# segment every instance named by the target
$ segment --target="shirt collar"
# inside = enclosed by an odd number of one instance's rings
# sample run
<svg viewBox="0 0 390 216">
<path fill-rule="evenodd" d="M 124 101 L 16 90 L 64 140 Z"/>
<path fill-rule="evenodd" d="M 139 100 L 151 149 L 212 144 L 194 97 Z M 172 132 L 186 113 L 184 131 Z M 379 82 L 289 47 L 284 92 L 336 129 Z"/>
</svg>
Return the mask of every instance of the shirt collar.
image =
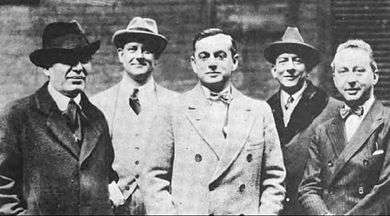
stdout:
<svg viewBox="0 0 390 216">
<path fill-rule="evenodd" d="M 51 96 L 55 102 L 60 111 L 64 111 L 67 109 L 70 99 L 72 99 L 66 96 L 54 89 L 54 88 L 49 81 L 48 87 L 48 91 Z M 80 106 L 81 96 L 79 93 L 73 100 Z"/>
<path fill-rule="evenodd" d="M 232 92 L 231 85 L 230 83 L 220 92 L 215 94 L 221 95 L 226 94 L 232 96 Z M 212 91 L 208 88 L 202 85 L 201 86 L 201 87 L 205 96 L 207 99 L 211 99 L 211 100 L 213 99 L 211 95 L 211 93 Z"/>
<path fill-rule="evenodd" d="M 361 119 L 365 119 L 364 118 L 367 114 L 369 110 L 374 103 L 375 102 L 375 98 L 376 97 L 372 96 L 370 98 L 363 103 L 364 104 L 360 106 L 362 106 L 364 111 L 362 116 L 361 117 L 360 115 Z M 345 104 L 346 107 L 350 107 L 349 106 Z"/>
<path fill-rule="evenodd" d="M 131 94 L 131 93 L 135 88 L 139 89 L 139 93 L 141 94 L 146 93 L 150 93 L 154 91 L 155 87 L 155 82 L 153 76 L 150 77 L 150 78 L 144 85 L 140 86 L 135 86 L 131 80 L 131 79 L 127 73 L 125 72 L 123 72 L 122 80 L 122 84 L 125 89 Z"/>
<path fill-rule="evenodd" d="M 293 97 L 294 101 L 296 101 L 300 98 L 302 97 L 303 93 L 307 87 L 308 86 L 306 80 L 302 86 L 302 88 L 293 94 L 291 95 L 286 92 L 283 90 L 281 90 L 281 96 L 282 104 L 288 103 L 287 102 L 288 98 L 291 96 Z"/>
</svg>

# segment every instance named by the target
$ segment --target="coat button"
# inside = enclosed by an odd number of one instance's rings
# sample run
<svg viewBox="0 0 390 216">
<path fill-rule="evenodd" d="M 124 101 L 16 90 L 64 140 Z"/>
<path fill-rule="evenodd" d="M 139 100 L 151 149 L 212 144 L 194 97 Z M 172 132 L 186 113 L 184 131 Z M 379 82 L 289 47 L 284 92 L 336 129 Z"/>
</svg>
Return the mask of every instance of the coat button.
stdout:
<svg viewBox="0 0 390 216">
<path fill-rule="evenodd" d="M 135 165 L 139 165 L 139 161 L 137 159 L 135 162 Z"/>
<path fill-rule="evenodd" d="M 138 179 L 139 178 L 139 174 L 136 174 L 135 177 L 136 178 Z"/>
<path fill-rule="evenodd" d="M 333 162 L 332 161 L 328 161 L 328 167 L 333 167 Z"/>
<path fill-rule="evenodd" d="M 287 203 L 290 202 L 290 198 L 288 197 L 286 197 L 285 200 Z"/>
<path fill-rule="evenodd" d="M 195 156 L 195 160 L 196 162 L 200 162 L 202 160 L 202 156 L 200 154 L 196 154 Z"/>
<path fill-rule="evenodd" d="M 246 158 L 248 162 L 251 162 L 253 158 L 252 154 L 248 154 Z"/>
<path fill-rule="evenodd" d="M 239 191 L 242 192 L 244 191 L 246 186 L 244 185 L 246 184 L 241 184 L 239 187 Z"/>
<path fill-rule="evenodd" d="M 358 193 L 361 195 L 365 194 L 364 193 L 364 187 L 362 186 L 361 185 L 358 189 Z"/>
<path fill-rule="evenodd" d="M 369 163 L 368 160 L 364 159 L 363 161 L 363 165 L 366 166 L 368 166 Z"/>
<path fill-rule="evenodd" d="M 127 184 L 124 189 L 127 190 L 131 189 L 130 188 L 129 184 L 128 186 Z"/>
</svg>

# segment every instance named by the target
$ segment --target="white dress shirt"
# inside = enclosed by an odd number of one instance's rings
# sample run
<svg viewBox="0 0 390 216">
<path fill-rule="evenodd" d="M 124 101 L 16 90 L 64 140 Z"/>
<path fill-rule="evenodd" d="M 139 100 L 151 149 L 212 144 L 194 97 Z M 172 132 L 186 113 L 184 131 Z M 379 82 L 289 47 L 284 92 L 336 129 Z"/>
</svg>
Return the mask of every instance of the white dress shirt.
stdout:
<svg viewBox="0 0 390 216">
<path fill-rule="evenodd" d="M 286 128 L 288 124 L 291 117 L 291 115 L 298 103 L 302 97 L 303 93 L 307 86 L 307 84 L 305 81 L 301 89 L 293 94 L 293 95 L 288 94 L 288 93 L 282 90 L 281 91 L 281 97 L 280 95 L 281 101 L 281 106 L 283 113 L 283 117 L 284 125 Z M 288 108 L 286 109 L 285 105 L 286 105 L 290 96 L 292 96 L 293 100 L 293 102 L 289 104 Z"/>
<path fill-rule="evenodd" d="M 48 91 L 51 96 L 55 102 L 60 111 L 66 111 L 70 100 L 72 99 L 66 96 L 54 89 L 54 88 L 49 81 L 48 87 Z M 81 96 L 79 93 L 73 100 L 80 106 Z"/>
<path fill-rule="evenodd" d="M 372 96 L 362 105 L 363 107 L 364 112 L 363 115 L 359 116 L 352 114 L 348 116 L 345 122 L 345 130 L 346 140 L 347 142 L 350 141 L 350 140 L 356 131 L 359 127 L 364 118 L 367 114 L 369 110 L 373 104 L 375 100 L 376 99 Z"/>
</svg>

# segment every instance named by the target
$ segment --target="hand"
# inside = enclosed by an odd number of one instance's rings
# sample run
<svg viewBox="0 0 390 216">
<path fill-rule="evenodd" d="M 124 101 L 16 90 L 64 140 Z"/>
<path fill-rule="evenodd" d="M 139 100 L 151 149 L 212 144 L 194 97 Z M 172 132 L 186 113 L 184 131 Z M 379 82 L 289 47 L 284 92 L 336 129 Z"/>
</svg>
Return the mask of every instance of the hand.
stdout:
<svg viewBox="0 0 390 216">
<path fill-rule="evenodd" d="M 115 181 L 112 181 L 108 186 L 109 194 L 109 198 L 112 202 L 115 207 L 122 205 L 125 203 L 125 200 L 122 193 L 121 192 L 118 186 Z"/>
</svg>

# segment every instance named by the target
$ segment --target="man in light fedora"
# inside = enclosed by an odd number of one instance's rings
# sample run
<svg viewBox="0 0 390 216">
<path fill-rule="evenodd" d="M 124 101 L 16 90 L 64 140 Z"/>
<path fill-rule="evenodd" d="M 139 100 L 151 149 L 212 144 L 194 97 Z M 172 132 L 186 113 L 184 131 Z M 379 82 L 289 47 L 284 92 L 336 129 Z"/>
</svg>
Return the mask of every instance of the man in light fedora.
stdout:
<svg viewBox="0 0 390 216">
<path fill-rule="evenodd" d="M 329 98 L 325 92 L 311 83 L 307 78 L 308 74 L 320 61 L 320 51 L 311 45 L 304 42 L 297 27 L 287 27 L 281 41 L 274 42 L 267 46 L 264 52 L 265 59 L 272 64 L 271 72 L 273 77 L 279 82 L 280 86 L 279 91 L 269 98 L 267 102 L 271 106 L 282 147 L 287 174 L 285 183 L 287 192 L 284 204 L 284 209 L 283 214 L 302 214 L 301 208 L 297 201 L 297 189 L 303 174 L 303 170 L 308 156 L 306 143 L 305 140 L 310 136 L 311 128 L 312 122 L 321 122 L 329 118 L 330 114 L 336 112 L 337 101 Z"/>
<path fill-rule="evenodd" d="M 146 137 L 153 136 L 153 131 L 148 130 L 152 119 L 154 120 L 159 103 L 169 103 L 178 94 L 157 84 L 154 80 L 152 75 L 157 63 L 158 59 L 167 45 L 167 41 L 166 37 L 158 33 L 157 25 L 155 20 L 148 18 L 135 17 L 129 23 L 126 29 L 119 30 L 114 33 L 112 40 L 117 49 L 118 57 L 123 66 L 124 70 L 122 74 L 122 79 L 119 83 L 108 89 L 95 95 L 92 100 L 103 112 L 109 124 L 110 131 L 115 153 L 115 157 L 113 168 L 118 172 L 119 178 L 118 186 L 121 192 L 114 197 L 122 197 L 125 203 L 118 203 L 114 214 L 145 214 L 143 203 L 143 199 L 139 189 L 139 179 L 144 162 L 148 157 L 148 153 L 144 153 L 146 143 L 144 141 Z"/>
<path fill-rule="evenodd" d="M 29 215 L 38 214 L 45 215 L 112 214 L 111 204 L 109 199 L 108 184 L 117 178 L 116 174 L 111 167 L 114 155 L 109 135 L 108 127 L 103 114 L 91 103 L 83 92 L 86 84 L 86 77 L 91 69 L 91 57 L 99 49 L 100 41 L 90 43 L 80 26 L 76 21 L 70 22 L 54 22 L 45 27 L 42 38 L 43 48 L 30 53 L 30 60 L 37 66 L 42 68 L 48 80 L 41 88 L 31 95 L 8 104 L 0 115 L 0 214 L 25 214 Z"/>
</svg>

